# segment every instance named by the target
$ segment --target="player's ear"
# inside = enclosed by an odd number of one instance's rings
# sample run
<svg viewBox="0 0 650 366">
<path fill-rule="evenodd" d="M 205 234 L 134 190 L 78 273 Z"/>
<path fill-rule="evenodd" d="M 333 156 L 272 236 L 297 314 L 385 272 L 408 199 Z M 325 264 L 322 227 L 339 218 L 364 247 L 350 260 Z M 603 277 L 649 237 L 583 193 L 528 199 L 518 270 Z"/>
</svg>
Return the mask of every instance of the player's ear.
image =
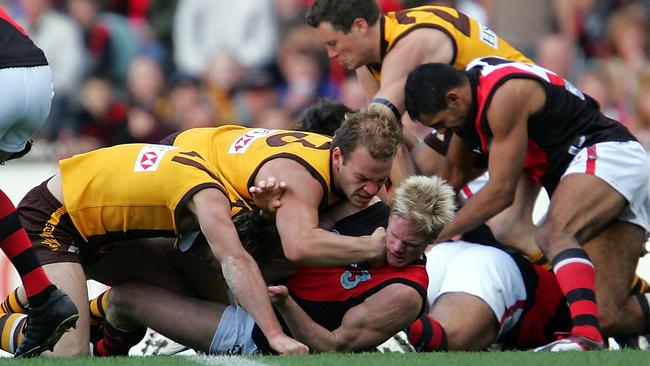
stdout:
<svg viewBox="0 0 650 366">
<path fill-rule="evenodd" d="M 447 107 L 457 107 L 461 100 L 460 96 L 457 91 L 454 90 L 456 89 L 451 89 L 453 90 L 448 91 L 445 96 L 445 100 Z"/>
<path fill-rule="evenodd" d="M 368 31 L 369 26 L 366 20 L 362 18 L 356 18 L 353 22 L 351 27 L 351 31 L 356 31 L 362 34 L 366 34 Z"/>
<path fill-rule="evenodd" d="M 343 158 L 341 149 L 337 146 L 332 149 L 332 162 L 333 166 L 337 169 L 342 165 L 342 162 Z"/>
</svg>

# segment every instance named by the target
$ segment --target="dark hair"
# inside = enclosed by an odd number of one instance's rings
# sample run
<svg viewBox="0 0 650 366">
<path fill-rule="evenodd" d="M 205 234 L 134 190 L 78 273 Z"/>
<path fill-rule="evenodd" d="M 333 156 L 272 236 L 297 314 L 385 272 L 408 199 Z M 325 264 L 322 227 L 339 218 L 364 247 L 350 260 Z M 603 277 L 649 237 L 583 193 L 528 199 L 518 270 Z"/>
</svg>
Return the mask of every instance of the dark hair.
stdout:
<svg viewBox="0 0 650 366">
<path fill-rule="evenodd" d="M 317 28 L 321 22 L 330 22 L 335 29 L 347 34 L 350 30 L 355 19 L 360 18 L 364 19 L 369 25 L 375 24 L 381 15 L 381 10 L 375 0 L 315 0 L 307 11 L 306 18 L 308 24 L 312 27 Z"/>
<path fill-rule="evenodd" d="M 309 132 L 313 132 L 330 136 L 333 136 L 336 130 L 338 129 L 345 118 L 346 114 L 354 112 L 352 110 L 343 104 L 332 101 L 324 98 L 319 100 L 313 105 L 306 109 L 303 116 L 298 122 L 295 129 Z"/>
<path fill-rule="evenodd" d="M 451 89 L 463 85 L 466 81 L 464 73 L 447 64 L 437 63 L 421 64 L 411 71 L 408 76 L 405 87 L 405 104 L 407 112 L 412 120 L 417 120 L 423 114 L 432 115 L 446 108 L 445 94 Z"/>
<path fill-rule="evenodd" d="M 232 217 L 232 221 L 237 231 L 238 236 L 245 250 L 259 263 L 263 263 L 271 257 L 275 246 L 281 246 L 281 242 L 279 236 L 274 220 L 262 214 L 258 208 L 254 207 L 252 210 L 245 207 L 239 212 Z"/>
</svg>

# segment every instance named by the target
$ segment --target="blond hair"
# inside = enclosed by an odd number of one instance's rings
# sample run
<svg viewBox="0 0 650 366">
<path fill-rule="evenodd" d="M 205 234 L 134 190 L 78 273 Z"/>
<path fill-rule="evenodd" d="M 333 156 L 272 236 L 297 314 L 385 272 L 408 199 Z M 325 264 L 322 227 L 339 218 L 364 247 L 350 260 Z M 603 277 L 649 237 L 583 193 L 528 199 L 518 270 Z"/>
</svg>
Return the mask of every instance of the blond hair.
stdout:
<svg viewBox="0 0 650 366">
<path fill-rule="evenodd" d="M 393 205 L 391 212 L 410 222 L 410 227 L 428 243 L 433 241 L 438 235 L 444 226 L 452 220 L 454 216 L 456 208 L 455 199 L 455 193 L 453 189 L 446 181 L 438 177 L 416 176 L 411 176 L 404 180 L 397 189 Z"/>
</svg>

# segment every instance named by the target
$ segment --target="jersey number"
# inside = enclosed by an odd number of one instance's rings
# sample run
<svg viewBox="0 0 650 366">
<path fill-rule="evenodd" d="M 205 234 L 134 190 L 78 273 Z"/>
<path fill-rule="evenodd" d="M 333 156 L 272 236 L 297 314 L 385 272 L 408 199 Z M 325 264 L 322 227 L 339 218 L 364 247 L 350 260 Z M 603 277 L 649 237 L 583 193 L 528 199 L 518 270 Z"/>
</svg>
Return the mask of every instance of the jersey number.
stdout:
<svg viewBox="0 0 650 366">
<path fill-rule="evenodd" d="M 267 138 L 266 141 L 267 145 L 273 147 L 279 147 L 294 143 L 301 143 L 304 147 L 319 150 L 330 150 L 330 141 L 326 142 L 318 146 L 304 138 L 310 135 L 304 133 L 298 132 L 287 132 L 285 133 L 281 133 L 275 134 Z"/>
<path fill-rule="evenodd" d="M 417 10 L 431 13 L 439 17 L 452 24 L 456 29 L 467 37 L 470 37 L 470 20 L 465 14 L 458 12 L 458 17 L 455 17 L 449 13 L 443 10 L 435 8 L 423 8 Z M 412 24 L 416 22 L 416 18 L 408 15 L 411 10 L 407 8 L 406 10 L 398 11 L 396 14 L 396 18 L 400 24 Z"/>
</svg>

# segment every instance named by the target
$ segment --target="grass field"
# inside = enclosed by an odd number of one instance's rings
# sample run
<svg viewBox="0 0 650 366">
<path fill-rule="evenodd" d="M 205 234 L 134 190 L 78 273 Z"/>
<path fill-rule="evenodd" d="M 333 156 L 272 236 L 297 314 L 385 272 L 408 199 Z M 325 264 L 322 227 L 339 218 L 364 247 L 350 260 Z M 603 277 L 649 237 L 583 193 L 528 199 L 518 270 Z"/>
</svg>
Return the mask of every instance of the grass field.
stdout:
<svg viewBox="0 0 650 366">
<path fill-rule="evenodd" d="M 165 366 L 199 365 L 228 366 L 262 366 L 266 365 L 309 366 L 341 366 L 345 365 L 376 366 L 398 365 L 403 366 L 435 366 L 439 365 L 454 366 L 478 365 L 483 366 L 501 366 L 505 365 L 522 366 L 569 366 L 598 365 L 617 366 L 650 365 L 650 352 L 625 350 L 623 351 L 579 352 L 555 354 L 526 352 L 503 352 L 404 354 L 395 353 L 329 354 L 283 357 L 273 356 L 260 356 L 247 358 L 219 356 L 166 356 L 144 357 L 106 358 L 51 359 L 41 358 L 25 360 L 0 359 L 0 364 L 51 366 L 104 366 L 122 365 Z"/>
</svg>

